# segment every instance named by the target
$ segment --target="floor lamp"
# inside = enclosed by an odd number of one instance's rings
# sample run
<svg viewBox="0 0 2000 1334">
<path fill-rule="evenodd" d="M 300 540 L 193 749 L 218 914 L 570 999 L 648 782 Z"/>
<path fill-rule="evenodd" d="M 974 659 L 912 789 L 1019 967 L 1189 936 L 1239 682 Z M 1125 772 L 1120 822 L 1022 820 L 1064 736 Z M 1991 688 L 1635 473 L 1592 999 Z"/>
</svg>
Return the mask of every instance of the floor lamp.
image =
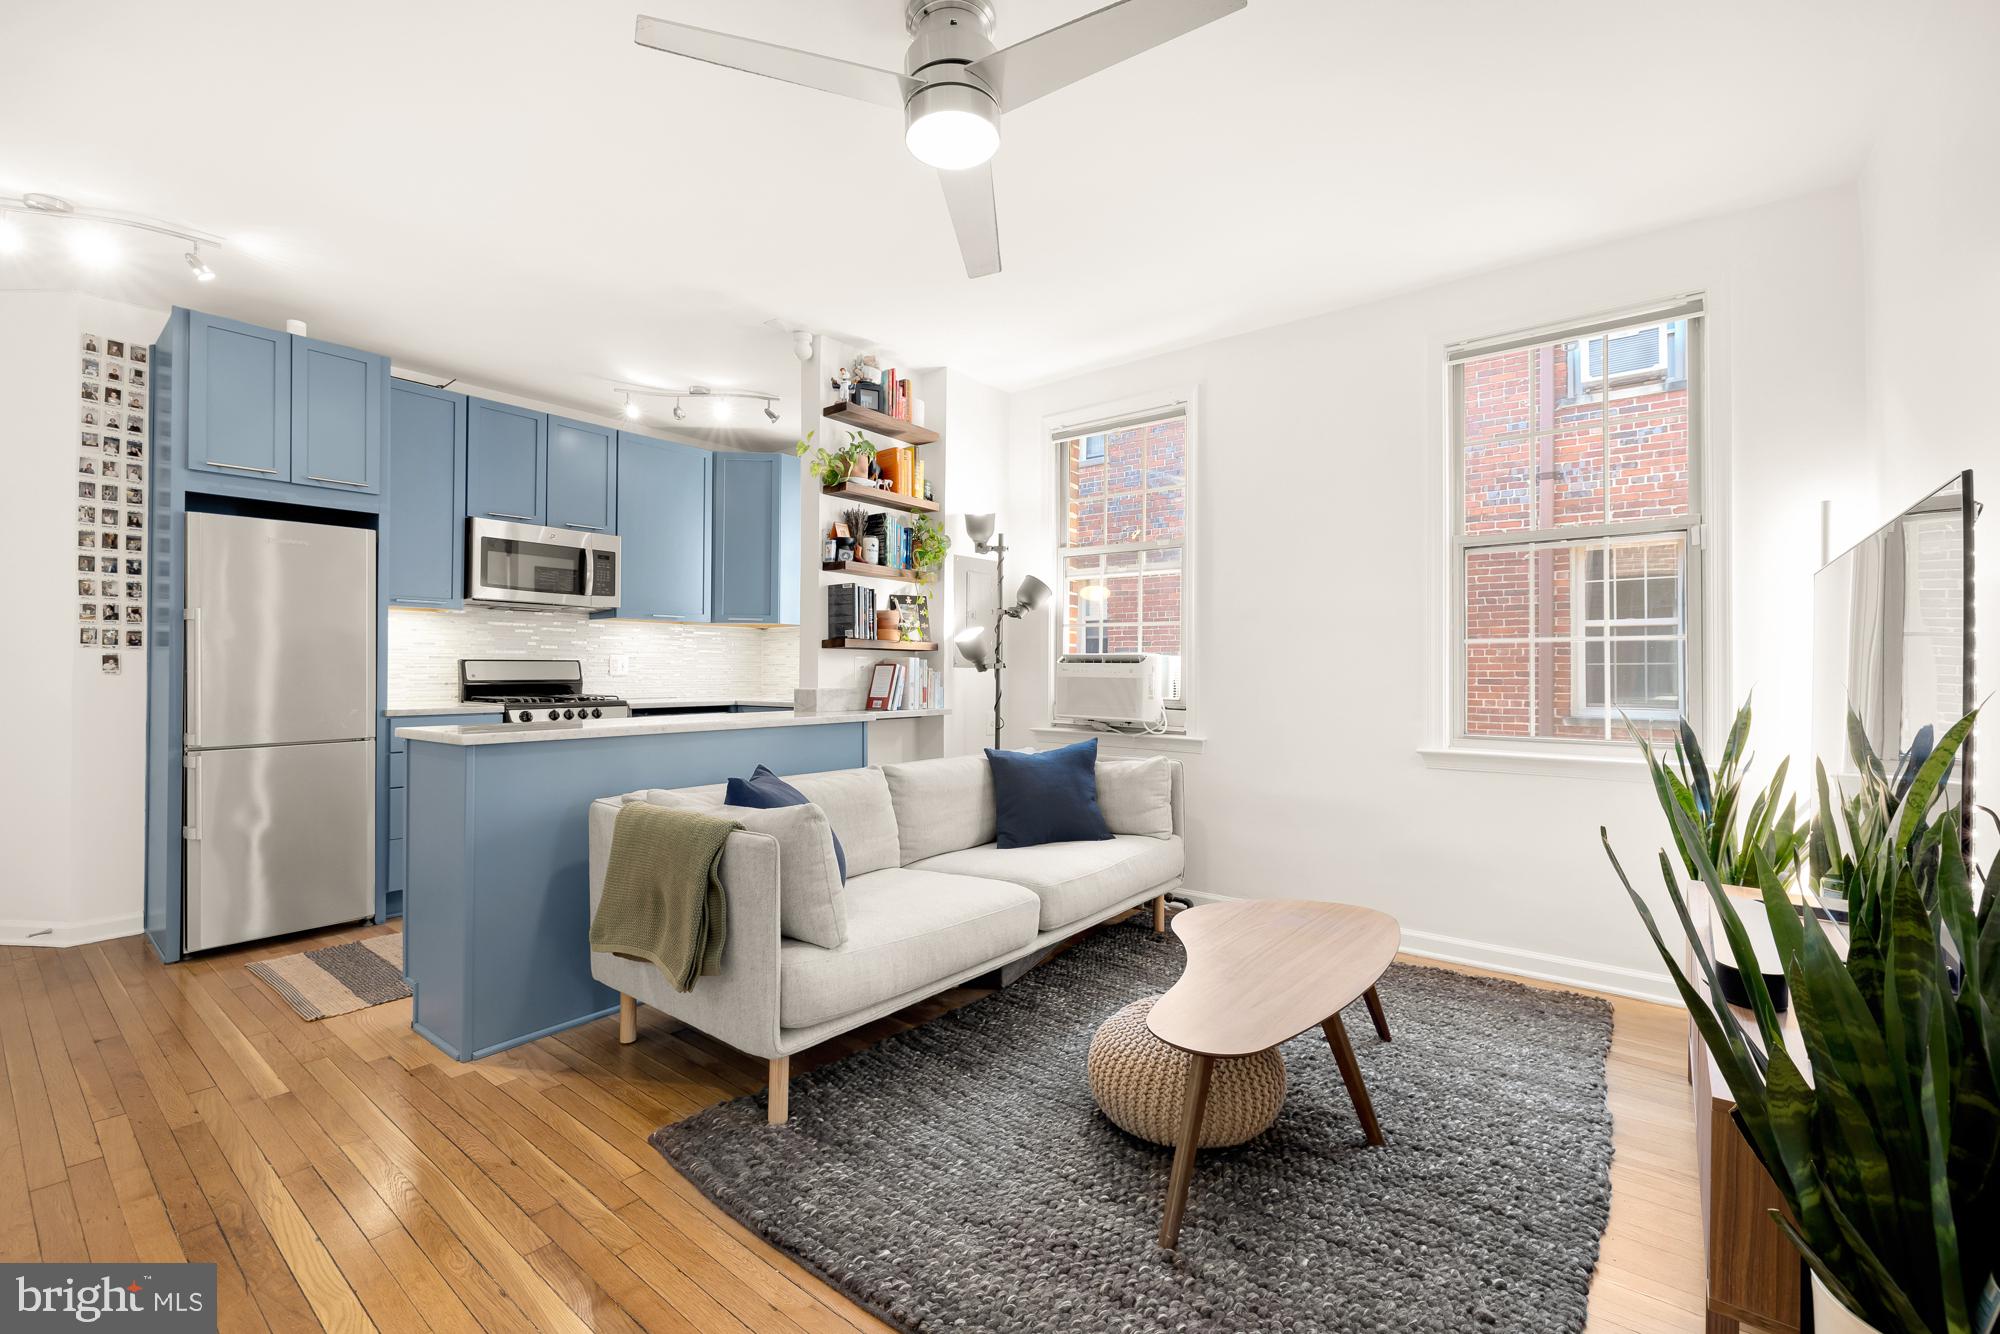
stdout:
<svg viewBox="0 0 2000 1334">
<path fill-rule="evenodd" d="M 995 674 L 994 727 L 994 749 L 1003 748 L 1002 684 L 1004 669 L 1004 626 L 1007 619 L 1017 619 L 1044 604 L 1053 595 L 1048 585 L 1031 575 L 1021 580 L 1013 604 L 1007 604 L 1005 589 L 1005 558 L 1007 550 L 1004 534 L 995 535 L 996 521 L 994 514 L 965 515 L 965 528 L 976 552 L 996 556 L 996 612 L 992 628 L 970 624 L 956 633 L 953 642 L 966 660 L 981 674 L 990 670 Z"/>
</svg>

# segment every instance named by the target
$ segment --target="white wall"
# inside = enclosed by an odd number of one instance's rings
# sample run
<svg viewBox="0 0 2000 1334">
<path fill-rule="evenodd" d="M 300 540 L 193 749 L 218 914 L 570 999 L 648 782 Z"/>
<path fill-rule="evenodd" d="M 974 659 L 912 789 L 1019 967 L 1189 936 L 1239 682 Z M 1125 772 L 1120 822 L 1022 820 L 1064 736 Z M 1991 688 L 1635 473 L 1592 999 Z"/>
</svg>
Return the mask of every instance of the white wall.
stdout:
<svg viewBox="0 0 2000 1334">
<path fill-rule="evenodd" d="M 1194 727 L 1206 740 L 1189 761 L 1190 890 L 1364 902 L 1396 913 L 1413 948 L 1612 989 L 1664 995 L 1664 974 L 1597 841 L 1603 824 L 1640 884 L 1658 884 L 1652 856 L 1664 836 L 1651 792 L 1629 766 L 1617 779 L 1430 768 L 1418 752 L 1441 736 L 1444 457 L 1442 359 L 1445 344 L 1702 290 L 1710 297 L 1708 443 L 1731 506 L 1712 516 L 1726 559 L 1714 581 L 1717 623 L 1730 626 L 1725 685 L 1709 699 L 1710 731 L 1743 693 L 1760 684 L 1758 750 L 1768 758 L 1806 750 L 1810 575 L 1819 563 L 1820 500 L 1833 498 L 1837 514 L 1872 514 L 1873 467 L 1865 447 L 1858 197 L 1847 188 L 1610 244 L 1040 387 L 1014 397 L 1005 525 L 1019 548 L 1018 570 L 1055 581 L 1056 479 L 1044 421 L 1099 402 L 1198 391 L 1194 586 L 1200 624 L 1191 645 Z M 1008 681 L 1010 746 L 1029 743 L 1028 724 L 1047 720 L 1050 625 L 1044 617 L 1017 636 Z"/>
<path fill-rule="evenodd" d="M 1975 498 L 2000 503 L 2000 416 L 1992 407 L 1995 312 L 2000 312 L 2000 79 L 2000 7 L 1961 1 L 1912 7 L 1889 58 L 1895 95 L 1884 99 L 1879 133 L 1861 177 L 1863 264 L 1870 378 L 1869 419 L 1877 450 L 1883 518 L 1925 494 L 1960 469 L 1973 468 Z M 1975 533 L 1977 621 L 1989 646 L 2000 620 L 2000 560 L 1992 546 L 2000 529 L 1988 520 Z M 1977 734 L 1975 801 L 1991 805 L 2000 773 L 2000 726 L 1982 722 Z M 1990 666 L 1979 672 L 1975 700 L 1992 690 L 2000 676 Z"/>
<path fill-rule="evenodd" d="M 164 323 L 165 313 L 63 292 L 0 292 L 0 463 L 9 478 L 9 629 L 0 658 L 0 698 L 9 702 L 8 738 L 0 764 L 0 943 L 68 944 L 137 932 L 143 900 L 145 680 L 143 651 L 120 649 L 121 674 L 102 675 L 98 650 L 78 647 L 75 542 L 80 420 L 79 351 L 82 332 L 149 343 Z"/>
</svg>

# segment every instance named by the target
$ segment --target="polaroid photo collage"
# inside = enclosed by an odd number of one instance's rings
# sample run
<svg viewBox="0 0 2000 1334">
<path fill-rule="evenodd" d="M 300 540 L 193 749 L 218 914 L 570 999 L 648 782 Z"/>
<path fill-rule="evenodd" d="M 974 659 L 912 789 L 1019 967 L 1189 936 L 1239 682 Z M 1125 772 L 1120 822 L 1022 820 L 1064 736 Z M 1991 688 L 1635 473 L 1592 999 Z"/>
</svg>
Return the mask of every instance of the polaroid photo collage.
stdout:
<svg viewBox="0 0 2000 1334">
<path fill-rule="evenodd" d="M 77 642 L 81 648 L 98 651 L 104 674 L 120 674 L 122 649 L 143 650 L 146 632 L 145 573 L 147 535 L 147 406 L 151 393 L 148 346 L 85 333 L 80 348 L 80 416 L 76 503 Z"/>
</svg>

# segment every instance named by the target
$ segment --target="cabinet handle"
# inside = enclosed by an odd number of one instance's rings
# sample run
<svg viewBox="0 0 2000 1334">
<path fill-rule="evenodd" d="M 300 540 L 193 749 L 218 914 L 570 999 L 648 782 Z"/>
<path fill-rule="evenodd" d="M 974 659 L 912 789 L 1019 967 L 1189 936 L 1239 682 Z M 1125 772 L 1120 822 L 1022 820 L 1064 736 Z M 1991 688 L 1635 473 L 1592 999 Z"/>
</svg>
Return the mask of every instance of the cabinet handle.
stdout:
<svg viewBox="0 0 2000 1334">
<path fill-rule="evenodd" d="M 308 474 L 308 480 L 320 483 L 354 487 L 365 487 L 367 483 L 312 474 Z"/>
<path fill-rule="evenodd" d="M 205 460 L 206 465 L 220 468 L 269 475 L 277 475 L 278 470 L 273 468 L 259 467 L 247 465 L 240 465 L 212 460 Z"/>
<path fill-rule="evenodd" d="M 450 607 L 449 600 L 416 599 L 399 597 L 388 599 L 392 605 L 404 605 L 434 607 Z"/>
<path fill-rule="evenodd" d="M 534 516 L 523 515 L 499 511 L 487 511 L 489 517 L 493 517 L 531 523 L 537 522 Z"/>
<path fill-rule="evenodd" d="M 571 522 L 565 522 L 563 527 L 594 532 L 600 532 L 604 531 L 603 527 L 591 525 Z"/>
</svg>

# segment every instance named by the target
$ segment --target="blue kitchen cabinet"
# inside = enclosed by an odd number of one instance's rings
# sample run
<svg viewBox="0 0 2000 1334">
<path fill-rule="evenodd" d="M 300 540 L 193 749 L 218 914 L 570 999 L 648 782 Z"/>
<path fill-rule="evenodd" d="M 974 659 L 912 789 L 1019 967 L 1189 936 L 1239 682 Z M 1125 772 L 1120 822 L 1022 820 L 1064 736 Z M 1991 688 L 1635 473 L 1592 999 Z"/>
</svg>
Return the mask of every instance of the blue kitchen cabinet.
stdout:
<svg viewBox="0 0 2000 1334">
<path fill-rule="evenodd" d="M 390 391 L 389 488 L 382 561 L 382 594 L 390 605 L 453 608 L 463 607 L 464 580 L 468 401 L 465 395 L 405 381 L 393 381 Z"/>
<path fill-rule="evenodd" d="M 408 890 L 407 825 L 408 821 L 407 772 L 408 764 L 407 743 L 394 734 L 398 727 L 500 724 L 502 715 L 496 714 L 451 714 L 412 716 L 382 716 L 380 732 L 386 763 L 386 838 L 382 841 L 383 855 L 377 871 L 382 878 L 380 921 L 405 913 Z"/>
<path fill-rule="evenodd" d="M 291 341 L 290 481 L 299 484 L 380 494 L 386 418 L 387 358 L 310 338 L 292 336 Z"/>
<path fill-rule="evenodd" d="M 589 532 L 617 533 L 617 503 L 619 455 L 618 431 L 551 415 L 548 425 L 547 525 Z"/>
<path fill-rule="evenodd" d="M 711 620 L 720 623 L 755 624 L 796 624 L 799 619 L 799 572 L 800 474 L 796 459 L 788 455 L 718 452 L 714 455 L 711 550 Z"/>
<path fill-rule="evenodd" d="M 548 414 L 481 399 L 469 399 L 467 433 L 467 512 L 470 516 L 544 525 L 547 512 L 546 499 Z"/>
<path fill-rule="evenodd" d="M 189 312 L 186 379 L 187 402 L 187 466 L 196 470 L 282 482 L 292 480 L 291 335 L 198 312 Z"/>
<path fill-rule="evenodd" d="M 711 500 L 715 454 L 708 450 L 621 432 L 618 439 L 617 525 L 621 543 L 621 606 L 615 615 L 626 618 L 705 622 L 710 619 Z"/>
</svg>

